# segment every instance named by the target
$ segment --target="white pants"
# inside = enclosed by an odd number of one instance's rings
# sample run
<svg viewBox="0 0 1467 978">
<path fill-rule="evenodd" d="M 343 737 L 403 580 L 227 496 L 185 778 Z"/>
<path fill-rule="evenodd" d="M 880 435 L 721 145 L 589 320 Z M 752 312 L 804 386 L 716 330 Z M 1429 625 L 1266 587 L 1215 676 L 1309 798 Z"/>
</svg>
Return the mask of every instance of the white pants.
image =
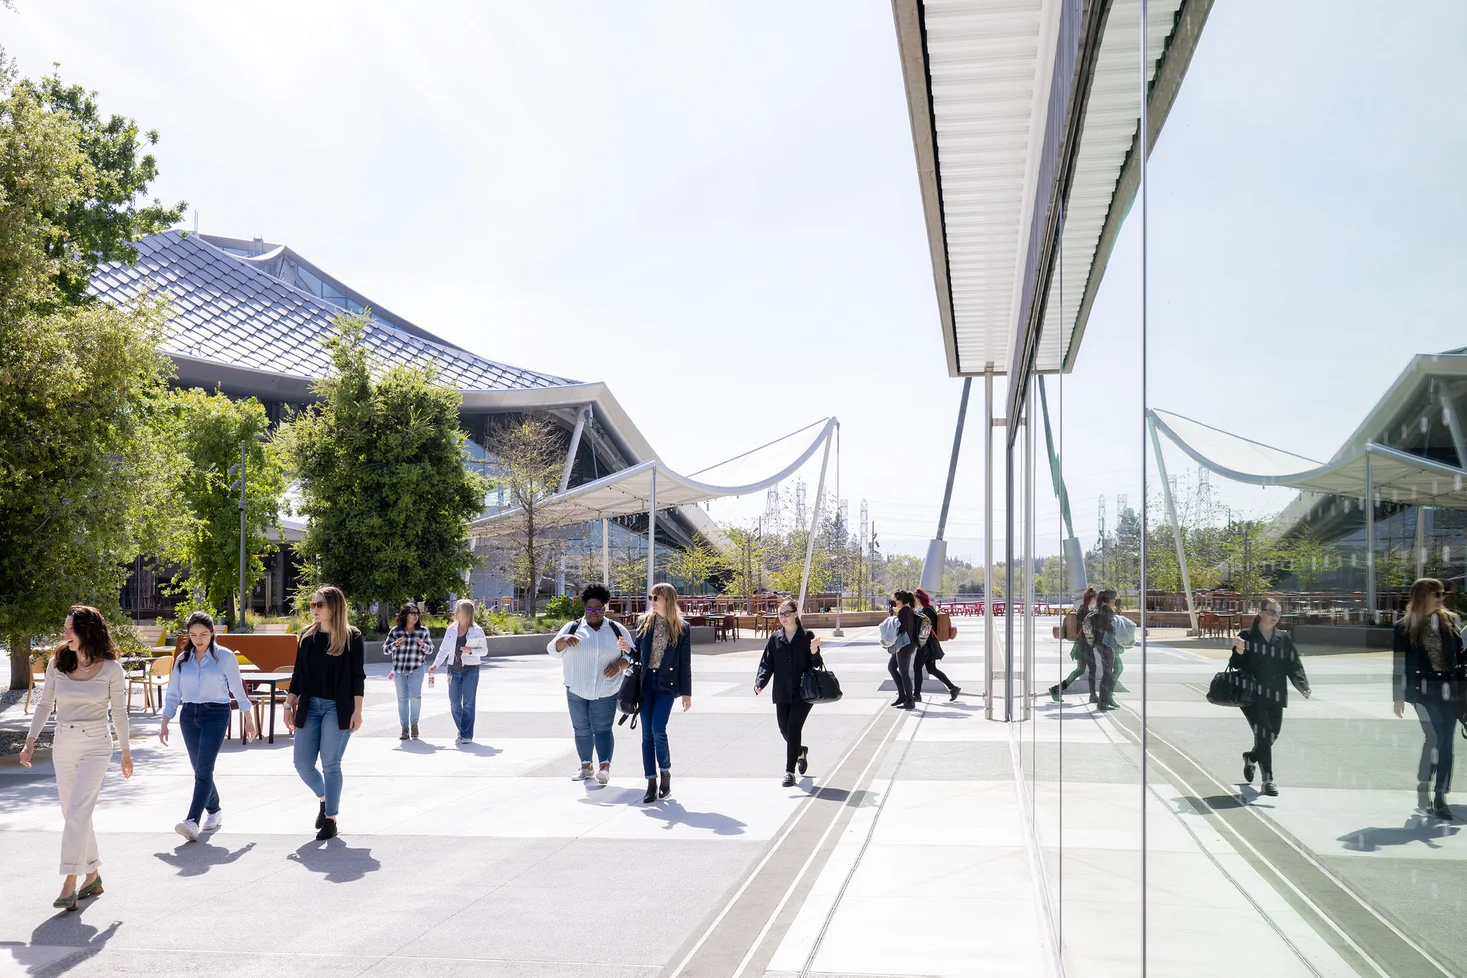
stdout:
<svg viewBox="0 0 1467 978">
<path fill-rule="evenodd" d="M 104 777 L 111 760 L 114 746 L 106 720 L 83 723 L 57 723 L 52 754 L 64 822 L 59 873 L 63 875 L 81 875 L 96 871 L 101 863 L 92 820 L 93 812 Z"/>
</svg>

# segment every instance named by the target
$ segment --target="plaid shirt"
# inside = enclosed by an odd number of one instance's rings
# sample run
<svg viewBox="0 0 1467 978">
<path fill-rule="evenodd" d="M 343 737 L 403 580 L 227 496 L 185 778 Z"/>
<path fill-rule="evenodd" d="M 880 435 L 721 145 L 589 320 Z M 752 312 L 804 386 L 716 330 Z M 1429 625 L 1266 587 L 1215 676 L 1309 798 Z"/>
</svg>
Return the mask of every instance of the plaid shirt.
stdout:
<svg viewBox="0 0 1467 978">
<path fill-rule="evenodd" d="M 432 651 L 433 641 L 427 628 L 420 626 L 412 632 L 395 626 L 390 630 L 383 646 L 383 653 L 393 657 L 394 671 L 409 672 L 422 666 Z"/>
</svg>

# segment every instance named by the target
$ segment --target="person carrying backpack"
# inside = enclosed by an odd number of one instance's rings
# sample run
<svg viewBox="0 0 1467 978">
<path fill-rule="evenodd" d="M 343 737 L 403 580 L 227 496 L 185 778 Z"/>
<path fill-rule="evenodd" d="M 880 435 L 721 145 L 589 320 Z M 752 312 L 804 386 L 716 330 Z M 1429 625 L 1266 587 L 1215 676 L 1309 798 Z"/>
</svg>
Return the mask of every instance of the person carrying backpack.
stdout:
<svg viewBox="0 0 1467 978">
<path fill-rule="evenodd" d="M 619 641 L 631 638 L 625 629 L 605 617 L 605 607 L 610 599 L 610 591 L 599 583 L 586 586 L 581 595 L 584 611 L 583 618 L 566 624 L 547 646 L 549 657 L 562 660 L 563 678 L 580 766 L 571 779 L 579 783 L 594 779 L 600 785 L 608 785 L 614 746 L 613 725 L 623 673 L 631 664 L 631 657 L 619 649 Z M 599 759 L 599 769 L 593 769 L 593 747 Z"/>
<path fill-rule="evenodd" d="M 939 627 L 943 616 L 933 607 L 929 594 L 920 588 L 914 593 L 920 608 L 918 613 L 930 622 L 931 633 L 926 644 L 915 653 L 913 663 L 913 690 L 914 700 L 921 700 L 924 667 L 928 674 L 937 679 L 948 689 L 950 702 L 956 700 L 961 690 L 938 668 L 937 663 L 945 654 L 940 645 Z"/>
<path fill-rule="evenodd" d="M 1081 630 L 1081 625 L 1089 614 L 1097 592 L 1093 586 L 1087 586 L 1083 594 L 1080 607 L 1065 616 L 1062 626 L 1056 626 L 1053 637 L 1071 642 L 1070 655 L 1077 665 L 1060 684 L 1050 687 L 1049 692 L 1053 702 L 1061 702 L 1061 696 L 1083 671 L 1086 675 L 1092 702 L 1097 702 L 1096 658 Z"/>
<path fill-rule="evenodd" d="M 1113 697 L 1119 646 L 1115 641 L 1116 622 L 1118 615 L 1114 605 L 1118 593 L 1112 589 L 1105 589 L 1098 593 L 1096 606 L 1086 618 L 1081 627 L 1082 633 L 1096 655 L 1101 673 L 1099 687 L 1094 693 L 1092 702 L 1097 702 L 1097 710 L 1106 711 L 1119 708 Z"/>
<path fill-rule="evenodd" d="M 925 618 L 919 619 L 914 610 L 915 598 L 910 591 L 898 590 L 893 593 L 893 616 L 896 620 L 895 629 L 896 635 L 892 644 L 886 648 L 891 654 L 887 668 L 897 688 L 897 699 L 890 705 L 903 709 L 915 708 L 912 667 L 917 649 L 926 641 L 927 635 L 922 634 L 923 627 L 930 631 L 930 624 Z M 891 630 L 889 625 L 884 630 Z"/>
</svg>

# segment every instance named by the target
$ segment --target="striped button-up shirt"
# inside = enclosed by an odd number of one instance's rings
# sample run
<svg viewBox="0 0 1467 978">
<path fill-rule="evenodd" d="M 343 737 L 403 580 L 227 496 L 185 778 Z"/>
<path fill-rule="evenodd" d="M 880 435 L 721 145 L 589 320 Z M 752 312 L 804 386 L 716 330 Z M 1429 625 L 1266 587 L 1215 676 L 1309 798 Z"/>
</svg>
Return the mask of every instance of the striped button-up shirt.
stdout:
<svg viewBox="0 0 1467 978">
<path fill-rule="evenodd" d="M 394 671 L 409 672 L 422 666 L 432 651 L 433 642 L 429 631 L 421 626 L 411 631 L 394 626 L 389 632 L 383 646 L 384 654 L 392 656 Z"/>
<path fill-rule="evenodd" d="M 583 617 L 577 623 L 567 623 L 548 644 L 547 652 L 553 658 L 562 660 L 564 685 L 572 693 L 584 699 L 599 699 L 618 694 L 622 680 L 621 673 L 606 678 L 604 671 L 609 664 L 624 659 L 631 660 L 618 649 L 618 638 L 630 634 L 605 618 L 600 628 L 592 628 Z M 572 624 L 576 626 L 575 637 L 580 643 L 574 646 L 567 644 L 563 651 L 557 651 L 557 642 L 569 635 Z"/>
</svg>

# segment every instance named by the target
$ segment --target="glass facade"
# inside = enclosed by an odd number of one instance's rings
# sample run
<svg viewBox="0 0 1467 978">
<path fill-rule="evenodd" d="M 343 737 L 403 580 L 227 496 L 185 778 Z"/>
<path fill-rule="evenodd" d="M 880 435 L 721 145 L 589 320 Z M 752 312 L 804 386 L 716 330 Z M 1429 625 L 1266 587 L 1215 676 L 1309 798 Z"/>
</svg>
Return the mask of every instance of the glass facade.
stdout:
<svg viewBox="0 0 1467 978">
<path fill-rule="evenodd" d="M 1453 611 L 1467 608 L 1467 517 L 1461 499 L 1467 383 L 1461 311 L 1467 292 L 1460 228 L 1467 204 L 1459 173 L 1467 142 L 1454 41 L 1467 27 L 1467 6 L 1433 1 L 1391 11 L 1360 3 L 1148 3 L 1111 3 L 1078 152 L 1113 146 L 1117 118 L 1132 126 L 1119 181 L 1097 197 L 1078 181 L 1063 204 L 1043 334 L 1063 347 L 1064 370 L 1037 377 L 998 440 L 998 525 L 1009 541 L 995 584 L 1008 603 L 991 660 L 999 674 L 993 710 L 1022 722 L 1016 748 L 1055 941 L 1067 975 L 1467 975 L 1467 932 L 1457 924 L 1467 903 L 1467 801 L 1453 793 L 1461 688 Z M 1086 585 L 1115 594 L 1115 611 L 1138 626 L 1134 645 L 1087 656 L 1069 637 L 1064 615 Z M 1443 581 L 1446 631 L 1412 633 L 1407 601 L 1418 577 Z M 1245 677 L 1247 709 L 1208 701 L 1211 684 L 1233 663 Z M 1342 475 L 1328 488 L 1295 476 L 1334 464 Z M 1153 138 L 1149 155 L 1139 153 L 1138 116 Z"/>
</svg>

